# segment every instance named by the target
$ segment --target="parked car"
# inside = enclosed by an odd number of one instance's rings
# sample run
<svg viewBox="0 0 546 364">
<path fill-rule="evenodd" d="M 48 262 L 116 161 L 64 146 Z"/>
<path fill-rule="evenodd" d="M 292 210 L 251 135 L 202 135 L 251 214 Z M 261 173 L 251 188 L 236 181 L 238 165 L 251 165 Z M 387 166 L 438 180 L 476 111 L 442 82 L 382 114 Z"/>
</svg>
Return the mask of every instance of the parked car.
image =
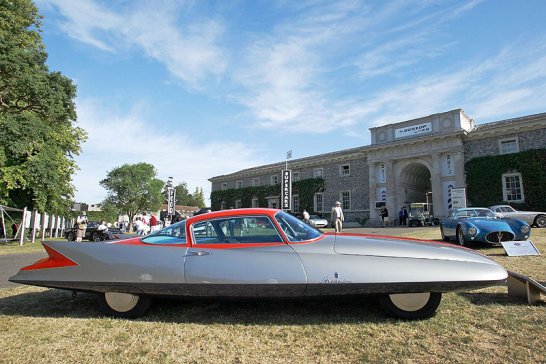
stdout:
<svg viewBox="0 0 546 364">
<path fill-rule="evenodd" d="M 209 207 L 203 207 L 201 208 L 192 214 L 195 215 L 193 216 L 203 214 L 211 211 L 211 208 Z"/>
<path fill-rule="evenodd" d="M 546 212 L 522 211 L 515 210 L 512 206 L 508 205 L 496 205 L 489 208 L 496 213 L 503 217 L 514 218 L 520 219 L 526 221 L 529 225 L 539 227 L 541 228 L 546 227 Z"/>
<path fill-rule="evenodd" d="M 427 225 L 430 226 L 437 225 L 440 223 L 439 219 L 434 217 L 431 203 L 411 203 L 407 223 L 409 227 L 416 226 L 423 226 Z"/>
<path fill-rule="evenodd" d="M 88 221 L 85 235 L 83 239 L 91 241 L 109 240 L 104 238 L 103 234 L 99 231 L 97 229 L 101 222 L 99 221 Z M 65 238 L 69 241 L 76 241 L 77 229 L 76 227 L 75 227 L 65 229 L 64 234 Z M 113 235 L 114 239 L 119 237 L 116 235 L 122 235 L 121 229 L 116 228 L 112 227 L 107 230 Z"/>
<path fill-rule="evenodd" d="M 328 226 L 328 221 L 325 219 L 317 215 L 310 215 L 309 222 L 312 226 L 319 228 L 324 228 Z"/>
<path fill-rule="evenodd" d="M 255 208 L 218 211 L 191 217 L 144 237 L 140 236 L 125 240 L 90 244 L 49 241 L 42 242 L 49 257 L 23 268 L 10 278 L 11 282 L 77 291 L 94 292 L 98 297 L 99 308 L 108 315 L 131 318 L 142 314 L 149 308 L 152 296 L 266 297 L 353 296 L 375 294 L 384 310 L 391 315 L 407 319 L 420 319 L 433 316 L 439 306 L 443 292 L 472 289 L 498 284 L 507 278 L 507 271 L 493 260 L 464 248 L 437 243 L 383 236 L 323 233 L 282 210 Z M 256 220 L 270 222 L 256 225 Z"/>
<path fill-rule="evenodd" d="M 506 241 L 522 241 L 526 240 L 530 237 L 531 231 L 529 224 L 522 220 L 509 218 L 505 219 L 498 218 L 494 212 L 486 208 L 461 208 L 450 211 L 449 216 L 441 222 L 440 229 L 442 239 L 446 241 L 454 239 L 459 245 L 463 246 L 467 242 L 480 242 L 496 244 Z"/>
</svg>

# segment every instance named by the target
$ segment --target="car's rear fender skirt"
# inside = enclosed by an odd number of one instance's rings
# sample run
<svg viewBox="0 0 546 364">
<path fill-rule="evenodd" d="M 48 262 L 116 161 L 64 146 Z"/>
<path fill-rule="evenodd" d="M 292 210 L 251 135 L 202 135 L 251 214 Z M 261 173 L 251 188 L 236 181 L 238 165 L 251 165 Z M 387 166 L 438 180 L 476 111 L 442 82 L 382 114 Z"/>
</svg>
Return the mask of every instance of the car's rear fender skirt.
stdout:
<svg viewBox="0 0 546 364">
<path fill-rule="evenodd" d="M 496 285 L 502 284 L 504 280 L 492 280 L 488 281 L 460 281 L 438 282 L 405 282 L 383 283 L 341 283 L 327 284 L 321 283 L 308 285 L 306 292 L 306 296 L 318 296 L 339 295 L 362 294 L 395 293 L 443 292 L 470 290 Z"/>
</svg>

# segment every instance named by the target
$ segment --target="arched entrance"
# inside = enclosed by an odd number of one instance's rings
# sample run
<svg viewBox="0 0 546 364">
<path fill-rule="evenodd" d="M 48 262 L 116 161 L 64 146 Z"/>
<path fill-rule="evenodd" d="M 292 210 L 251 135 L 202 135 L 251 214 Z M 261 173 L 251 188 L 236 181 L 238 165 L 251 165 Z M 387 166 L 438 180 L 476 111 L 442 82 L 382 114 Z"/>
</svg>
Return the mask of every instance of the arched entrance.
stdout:
<svg viewBox="0 0 546 364">
<path fill-rule="evenodd" d="M 399 208 L 407 203 L 420 202 L 426 202 L 426 194 L 432 191 L 431 173 L 428 167 L 424 163 L 416 162 L 412 162 L 401 168 L 399 176 L 397 190 Z"/>
</svg>

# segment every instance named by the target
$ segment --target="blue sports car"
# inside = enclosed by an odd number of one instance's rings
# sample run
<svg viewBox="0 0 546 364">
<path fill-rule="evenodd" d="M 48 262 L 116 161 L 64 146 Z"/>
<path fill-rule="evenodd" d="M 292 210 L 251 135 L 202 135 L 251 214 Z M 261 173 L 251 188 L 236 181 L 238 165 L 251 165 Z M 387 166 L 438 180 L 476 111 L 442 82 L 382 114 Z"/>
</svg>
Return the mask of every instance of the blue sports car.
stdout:
<svg viewBox="0 0 546 364">
<path fill-rule="evenodd" d="M 467 242 L 483 242 L 493 244 L 498 244 L 504 241 L 525 240 L 529 239 L 531 227 L 526 222 L 518 219 L 508 218 L 498 218 L 490 209 L 484 208 L 459 208 L 451 211 L 448 217 L 441 222 L 440 228 L 442 239 L 446 241 L 455 239 L 458 244 L 462 246 Z"/>
</svg>

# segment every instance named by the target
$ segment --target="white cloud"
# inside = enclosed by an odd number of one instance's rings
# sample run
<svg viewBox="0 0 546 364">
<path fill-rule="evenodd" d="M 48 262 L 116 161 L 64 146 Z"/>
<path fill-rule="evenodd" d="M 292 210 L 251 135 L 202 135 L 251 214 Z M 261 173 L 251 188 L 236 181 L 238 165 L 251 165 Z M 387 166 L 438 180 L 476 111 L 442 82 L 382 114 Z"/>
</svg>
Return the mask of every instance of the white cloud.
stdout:
<svg viewBox="0 0 546 364">
<path fill-rule="evenodd" d="M 56 7 L 65 19 L 59 26 L 72 38 L 105 51 L 116 53 L 134 46 L 138 52 L 144 51 L 145 55 L 163 64 L 177 78 L 182 81 L 190 88 L 199 89 L 209 77 L 217 78 L 222 75 L 226 67 L 226 57 L 218 43 L 224 28 L 217 20 L 201 17 L 180 21 L 180 13 L 185 10 L 178 2 L 164 1 L 155 5 L 151 12 L 149 3 L 129 2 L 133 7 L 114 11 L 91 0 L 52 0 L 43 4 L 52 7 Z"/>
<path fill-rule="evenodd" d="M 183 130 L 158 131 L 148 119 L 146 103 L 135 105 L 129 113 L 121 113 L 114 109 L 107 109 L 108 103 L 97 100 L 78 100 L 78 124 L 88 132 L 88 141 L 84 144 L 82 153 L 76 159 L 80 169 L 74 178 L 74 182 L 78 189 L 75 200 L 91 203 L 101 202 L 106 196 L 106 191 L 99 185 L 99 181 L 105 178 L 108 172 L 114 168 L 126 163 L 131 164 L 146 162 L 154 165 L 158 173 L 158 178 L 165 180 L 172 175 L 175 183 L 186 182 L 191 192 L 197 187 L 202 187 L 206 198 L 210 195 L 210 184 L 208 178 L 257 165 L 263 162 L 257 158 L 255 150 L 241 142 L 219 141 L 212 140 L 206 143 L 201 143 L 186 135 Z"/>
</svg>

